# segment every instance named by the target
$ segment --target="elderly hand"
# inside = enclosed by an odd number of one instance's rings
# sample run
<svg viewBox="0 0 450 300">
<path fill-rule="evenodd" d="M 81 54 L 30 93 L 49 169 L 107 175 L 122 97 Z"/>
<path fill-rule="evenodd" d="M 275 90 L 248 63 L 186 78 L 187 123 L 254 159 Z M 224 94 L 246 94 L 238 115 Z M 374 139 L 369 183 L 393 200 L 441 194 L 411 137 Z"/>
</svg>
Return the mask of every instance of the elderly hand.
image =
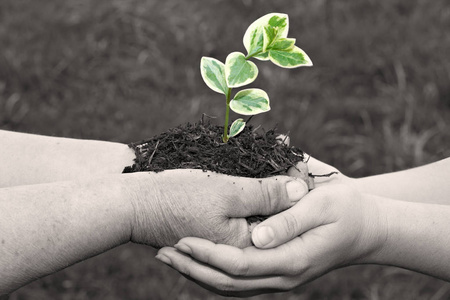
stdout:
<svg viewBox="0 0 450 300">
<path fill-rule="evenodd" d="M 173 245 L 181 238 L 189 236 L 205 238 L 215 242 L 233 245 L 237 247 L 246 247 L 251 245 L 251 234 L 245 217 L 256 215 L 272 215 L 289 208 L 307 193 L 307 186 L 303 181 L 287 176 L 280 176 L 263 179 L 255 179 L 229 176 L 200 170 L 169 170 L 159 173 L 135 173 L 125 175 L 130 177 L 129 183 L 133 190 L 130 194 L 135 212 L 131 241 L 158 247 Z"/>
</svg>

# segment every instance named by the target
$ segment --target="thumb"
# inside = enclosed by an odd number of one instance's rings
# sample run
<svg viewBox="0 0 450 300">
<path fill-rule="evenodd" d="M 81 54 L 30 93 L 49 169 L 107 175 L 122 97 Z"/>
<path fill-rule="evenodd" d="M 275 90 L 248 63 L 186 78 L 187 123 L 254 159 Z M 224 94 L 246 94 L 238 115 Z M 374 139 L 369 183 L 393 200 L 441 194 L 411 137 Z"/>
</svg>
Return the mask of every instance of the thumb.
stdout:
<svg viewBox="0 0 450 300">
<path fill-rule="evenodd" d="M 245 188 L 240 189 L 238 197 L 239 201 L 235 200 L 230 208 L 228 217 L 236 217 L 238 218 L 259 215 L 267 216 L 272 215 L 291 207 L 301 199 L 308 191 L 308 185 L 302 180 L 294 177 L 282 176 L 276 176 L 262 179 L 249 179 L 245 184 Z"/>
<path fill-rule="evenodd" d="M 304 198 L 291 208 L 269 218 L 255 227 L 252 232 L 252 240 L 254 245 L 259 248 L 272 248 L 278 246 L 287 242 L 307 231 L 326 223 L 326 217 L 324 213 L 326 206 L 326 202 L 320 194 L 316 191 L 312 191 L 305 196 Z"/>
</svg>

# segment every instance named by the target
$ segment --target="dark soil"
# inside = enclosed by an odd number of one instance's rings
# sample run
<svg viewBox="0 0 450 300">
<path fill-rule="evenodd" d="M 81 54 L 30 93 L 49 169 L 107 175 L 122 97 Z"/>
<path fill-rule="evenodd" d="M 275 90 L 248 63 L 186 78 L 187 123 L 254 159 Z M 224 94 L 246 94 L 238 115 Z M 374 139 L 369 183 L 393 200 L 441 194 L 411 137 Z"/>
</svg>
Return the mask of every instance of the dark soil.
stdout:
<svg viewBox="0 0 450 300">
<path fill-rule="evenodd" d="M 288 169 L 304 159 L 304 152 L 297 148 L 283 144 L 275 130 L 265 131 L 248 126 L 237 136 L 232 138 L 226 143 L 222 142 L 223 127 L 201 121 L 193 124 L 188 123 L 175 128 L 146 140 L 128 145 L 135 150 L 136 156 L 135 163 L 131 166 L 126 167 L 123 172 L 126 173 L 144 171 L 152 171 L 157 172 L 169 169 L 178 169 L 183 168 L 208 170 L 229 175 L 257 178 L 262 178 L 277 175 L 285 175 Z"/>
<path fill-rule="evenodd" d="M 123 173 L 146 171 L 158 172 L 170 169 L 201 169 L 205 171 L 211 171 L 229 175 L 257 178 L 263 178 L 278 175 L 285 175 L 290 167 L 295 167 L 297 163 L 304 160 L 304 154 L 302 150 L 295 147 L 284 144 L 274 129 L 266 131 L 248 126 L 237 136 L 232 138 L 226 143 L 222 142 L 223 127 L 214 125 L 209 122 L 201 122 L 192 124 L 188 123 L 169 130 L 152 138 L 128 145 L 136 152 L 135 164 L 125 168 Z M 267 218 L 266 216 L 253 216 L 246 219 L 251 227 Z M 309 176 L 306 171 L 305 177 Z"/>
</svg>

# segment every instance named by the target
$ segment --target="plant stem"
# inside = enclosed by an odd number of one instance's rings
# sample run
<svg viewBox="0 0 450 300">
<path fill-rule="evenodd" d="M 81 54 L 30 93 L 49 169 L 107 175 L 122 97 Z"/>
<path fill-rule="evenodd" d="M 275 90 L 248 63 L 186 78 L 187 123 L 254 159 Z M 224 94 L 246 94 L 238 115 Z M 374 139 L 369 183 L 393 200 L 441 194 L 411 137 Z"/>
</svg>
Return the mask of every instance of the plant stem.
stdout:
<svg viewBox="0 0 450 300">
<path fill-rule="evenodd" d="M 229 139 L 228 137 L 228 133 L 229 115 L 229 111 L 230 109 L 229 104 L 231 100 L 231 88 L 228 88 L 228 90 L 226 96 L 226 107 L 225 120 L 223 137 L 222 138 L 224 143 L 227 143 Z M 245 57 L 246 60 L 250 59 L 252 57 L 261 53 L 262 53 L 262 50 L 260 50 L 256 52 Z"/>
<path fill-rule="evenodd" d="M 260 50 L 256 52 L 248 55 L 244 58 L 247 60 L 263 52 L 261 51 L 263 50 Z"/>
<path fill-rule="evenodd" d="M 226 143 L 228 142 L 228 129 L 229 117 L 229 113 L 230 107 L 229 109 L 229 104 L 231 100 L 231 88 L 228 88 L 228 90 L 226 96 L 226 105 L 225 122 L 224 127 L 223 142 Z"/>
</svg>

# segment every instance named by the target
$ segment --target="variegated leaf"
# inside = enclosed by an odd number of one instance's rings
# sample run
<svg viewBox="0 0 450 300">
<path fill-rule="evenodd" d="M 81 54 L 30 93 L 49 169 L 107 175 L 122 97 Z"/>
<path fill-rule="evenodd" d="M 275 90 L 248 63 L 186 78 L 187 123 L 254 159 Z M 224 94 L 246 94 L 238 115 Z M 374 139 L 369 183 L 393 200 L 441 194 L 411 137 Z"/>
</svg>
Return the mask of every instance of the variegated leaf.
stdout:
<svg viewBox="0 0 450 300">
<path fill-rule="evenodd" d="M 230 108 L 235 112 L 239 114 L 246 115 L 254 115 L 265 112 L 270 111 L 269 98 L 266 92 L 260 89 L 247 89 L 238 92 L 235 96 L 230 102 Z"/>
<path fill-rule="evenodd" d="M 267 51 L 274 42 L 281 38 L 286 38 L 288 33 L 289 27 L 289 20 L 287 15 L 283 14 L 275 14 L 271 15 L 268 21 L 268 24 L 264 26 L 264 31 L 263 52 Z"/>
<path fill-rule="evenodd" d="M 264 32 L 263 34 L 264 27 L 262 26 L 252 26 L 247 29 L 247 30 L 244 36 L 243 42 L 249 56 L 253 56 L 258 53 L 261 53 L 263 48 L 264 38 Z"/>
<path fill-rule="evenodd" d="M 202 57 L 200 66 L 201 72 L 202 77 L 205 82 L 209 88 L 216 92 L 227 95 L 228 91 L 228 88 L 225 77 L 225 66 L 223 63 L 216 59 L 208 57 Z"/>
<path fill-rule="evenodd" d="M 281 38 L 276 41 L 271 45 L 271 49 L 275 50 L 288 51 L 293 49 L 295 45 L 296 39 L 292 38 Z"/>
<path fill-rule="evenodd" d="M 228 136 L 230 138 L 235 136 L 239 134 L 244 129 L 246 124 L 244 120 L 242 118 L 238 118 L 240 119 L 235 120 L 230 127 L 230 132 Z"/>
<path fill-rule="evenodd" d="M 294 68 L 304 66 L 312 66 L 312 62 L 308 56 L 304 51 L 299 48 L 295 46 L 292 50 L 286 51 L 271 49 L 269 52 L 269 59 L 275 64 L 281 67 L 286 68 Z"/>
<path fill-rule="evenodd" d="M 244 54 L 239 52 L 233 52 L 227 56 L 225 64 L 225 75 L 227 86 L 231 88 L 240 87 L 252 83 L 256 78 L 258 74 L 258 69 L 256 65 L 251 61 L 247 61 Z"/>
<path fill-rule="evenodd" d="M 256 55 L 254 57 L 260 60 L 264 61 L 268 61 L 269 59 L 269 51 L 265 51 L 267 52 L 263 52 Z"/>
<path fill-rule="evenodd" d="M 266 48 L 270 40 L 264 41 L 265 29 L 267 25 L 272 36 L 282 38 L 286 38 L 289 28 L 289 23 L 287 14 L 274 13 L 270 13 L 261 17 L 255 21 L 249 26 L 244 35 L 243 42 L 249 56 L 253 56 L 256 58 L 263 60 L 267 60 L 268 59 L 267 55 L 259 55 L 259 53 L 265 52 L 264 47 L 265 42 L 266 44 Z M 276 27 L 277 34 L 273 34 L 272 32 Z"/>
</svg>

